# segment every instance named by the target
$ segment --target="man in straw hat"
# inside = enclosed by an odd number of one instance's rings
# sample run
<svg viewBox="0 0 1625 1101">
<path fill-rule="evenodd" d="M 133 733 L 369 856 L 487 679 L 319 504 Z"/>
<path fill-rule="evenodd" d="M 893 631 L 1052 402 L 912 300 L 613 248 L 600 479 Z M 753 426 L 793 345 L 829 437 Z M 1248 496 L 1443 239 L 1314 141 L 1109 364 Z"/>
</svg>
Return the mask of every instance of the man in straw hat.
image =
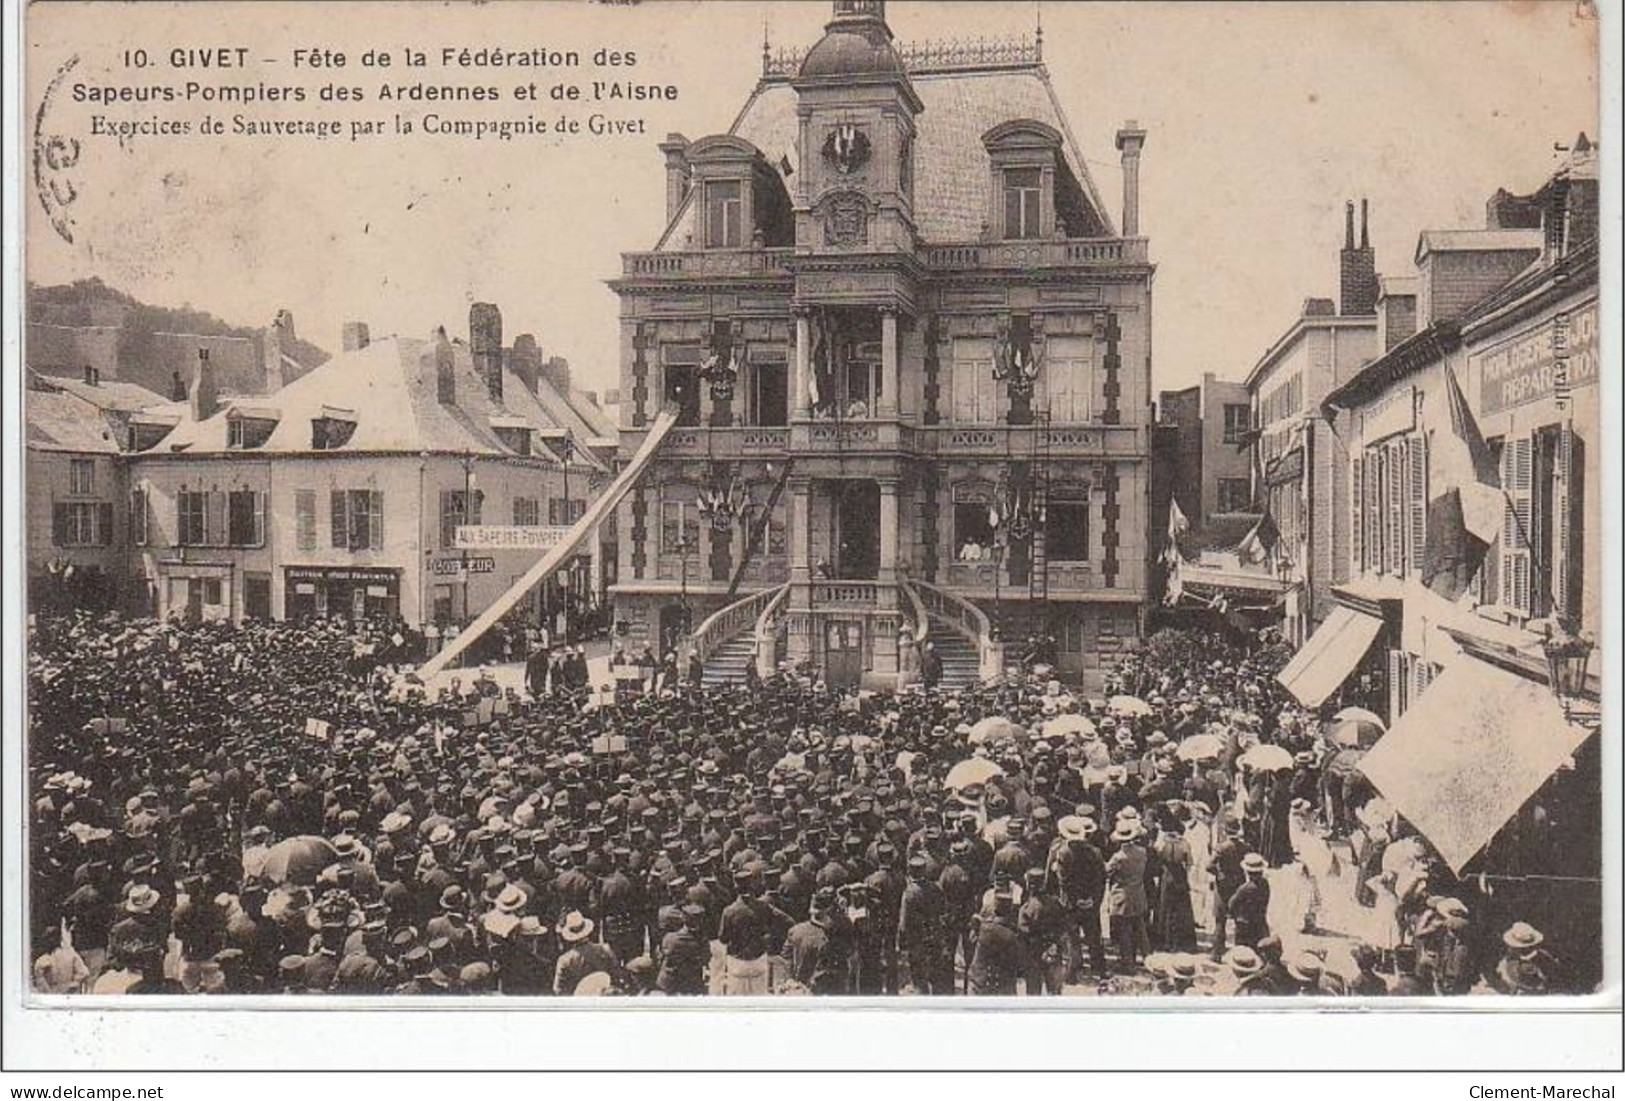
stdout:
<svg viewBox="0 0 1625 1101">
<path fill-rule="evenodd" d="M 1543 948 L 1545 936 L 1529 923 L 1519 921 L 1506 930 L 1502 938 L 1505 950 L 1491 977 L 1491 984 L 1500 993 L 1516 996 L 1540 995 L 1550 993 L 1559 988 L 1556 980 L 1557 963 L 1554 957 Z"/>
<path fill-rule="evenodd" d="M 559 920 L 556 932 L 564 950 L 557 962 L 554 980 L 554 993 L 558 995 L 571 995 L 588 975 L 601 972 L 612 973 L 620 966 L 608 948 L 590 940 L 597 924 L 578 910 L 572 910 Z"/>
<path fill-rule="evenodd" d="M 1099 828 L 1092 818 L 1069 814 L 1057 822 L 1057 838 L 1048 863 L 1049 878 L 1066 913 L 1065 948 L 1069 981 L 1079 981 L 1083 965 L 1079 941 L 1080 935 L 1089 952 L 1092 968 L 1097 978 L 1105 978 L 1107 967 L 1102 932 L 1101 912 L 1106 886 L 1106 862 L 1093 840 Z"/>
<path fill-rule="evenodd" d="M 1119 971 L 1129 973 L 1136 968 L 1139 958 L 1149 950 L 1147 919 L 1149 904 L 1146 888 L 1147 851 L 1141 841 L 1143 830 L 1137 816 L 1119 818 L 1110 840 L 1118 847 L 1106 864 L 1107 891 L 1106 908 L 1113 942 L 1117 950 Z"/>
<path fill-rule="evenodd" d="M 1235 944 L 1254 948 L 1269 935 L 1268 910 L 1270 898 L 1270 887 L 1266 877 L 1269 865 L 1260 854 L 1249 852 L 1242 858 L 1241 865 L 1245 878 L 1228 899 L 1226 909 L 1234 924 Z"/>
</svg>

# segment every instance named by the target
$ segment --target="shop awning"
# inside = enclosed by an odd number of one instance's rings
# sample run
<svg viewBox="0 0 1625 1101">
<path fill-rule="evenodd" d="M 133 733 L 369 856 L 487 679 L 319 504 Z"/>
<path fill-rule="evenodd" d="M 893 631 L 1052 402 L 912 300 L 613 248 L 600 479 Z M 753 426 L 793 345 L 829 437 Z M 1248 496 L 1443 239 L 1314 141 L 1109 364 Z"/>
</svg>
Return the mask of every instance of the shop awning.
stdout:
<svg viewBox="0 0 1625 1101">
<path fill-rule="evenodd" d="M 1381 620 L 1346 607 L 1337 607 L 1278 675 L 1277 679 L 1303 706 L 1318 708 L 1353 672 L 1381 630 Z"/>
<path fill-rule="evenodd" d="M 1548 686 L 1468 657 L 1449 665 L 1358 765 L 1392 806 L 1421 832 L 1457 874 L 1461 870 L 1573 753 L 1590 733 L 1567 722 Z"/>
</svg>

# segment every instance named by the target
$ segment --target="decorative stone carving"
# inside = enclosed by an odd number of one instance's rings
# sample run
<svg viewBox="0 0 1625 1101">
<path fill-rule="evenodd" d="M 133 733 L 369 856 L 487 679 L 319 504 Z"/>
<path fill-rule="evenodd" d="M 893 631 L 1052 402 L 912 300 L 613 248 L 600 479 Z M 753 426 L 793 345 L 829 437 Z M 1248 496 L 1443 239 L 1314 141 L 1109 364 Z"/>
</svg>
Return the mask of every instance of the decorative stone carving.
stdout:
<svg viewBox="0 0 1625 1101">
<path fill-rule="evenodd" d="M 853 124 L 841 124 L 832 129 L 827 136 L 822 148 L 822 154 L 826 162 L 841 176 L 847 176 L 859 171 L 866 165 L 873 153 L 869 138 L 862 128 Z"/>
<path fill-rule="evenodd" d="M 827 203 L 824 223 L 826 244 L 838 246 L 850 246 L 866 244 L 868 236 L 868 207 L 863 197 L 855 193 L 845 193 L 834 197 Z"/>
</svg>

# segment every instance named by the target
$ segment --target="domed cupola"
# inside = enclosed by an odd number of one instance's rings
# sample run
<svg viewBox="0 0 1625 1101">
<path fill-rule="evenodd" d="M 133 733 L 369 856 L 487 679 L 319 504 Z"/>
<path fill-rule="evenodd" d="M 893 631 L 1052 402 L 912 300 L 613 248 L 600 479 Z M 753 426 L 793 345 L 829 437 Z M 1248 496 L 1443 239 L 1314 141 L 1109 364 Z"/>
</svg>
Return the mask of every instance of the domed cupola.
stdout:
<svg viewBox="0 0 1625 1101">
<path fill-rule="evenodd" d="M 824 36 L 806 55 L 799 72 L 799 80 L 850 80 L 868 77 L 900 77 L 905 75 L 904 65 L 892 43 L 892 34 L 885 21 L 883 0 L 835 0 L 833 18 L 826 26 Z"/>
</svg>

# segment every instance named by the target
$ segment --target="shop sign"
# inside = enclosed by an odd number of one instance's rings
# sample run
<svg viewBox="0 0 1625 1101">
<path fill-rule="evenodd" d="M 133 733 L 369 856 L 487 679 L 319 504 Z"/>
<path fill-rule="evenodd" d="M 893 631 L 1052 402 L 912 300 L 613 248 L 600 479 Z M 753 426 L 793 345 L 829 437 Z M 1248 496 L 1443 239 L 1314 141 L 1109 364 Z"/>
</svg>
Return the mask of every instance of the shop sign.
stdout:
<svg viewBox="0 0 1625 1101">
<path fill-rule="evenodd" d="M 430 568 L 431 573 L 436 576 L 459 576 L 465 572 L 473 574 L 495 573 L 496 561 L 493 557 L 483 556 L 464 559 L 452 557 L 432 560 Z"/>
<path fill-rule="evenodd" d="M 397 571 L 393 569 L 348 567 L 285 567 L 288 582 L 324 582 L 331 581 L 354 582 L 391 585 L 397 581 Z"/>
<path fill-rule="evenodd" d="M 1547 398 L 1567 398 L 1566 391 L 1597 382 L 1597 312 L 1594 305 L 1554 318 L 1541 328 L 1480 357 L 1480 411 L 1490 415 Z"/>
<path fill-rule="evenodd" d="M 565 526 L 524 526 L 473 525 L 456 527 L 454 545 L 459 549 L 549 549 L 558 544 L 572 528 Z"/>
</svg>

